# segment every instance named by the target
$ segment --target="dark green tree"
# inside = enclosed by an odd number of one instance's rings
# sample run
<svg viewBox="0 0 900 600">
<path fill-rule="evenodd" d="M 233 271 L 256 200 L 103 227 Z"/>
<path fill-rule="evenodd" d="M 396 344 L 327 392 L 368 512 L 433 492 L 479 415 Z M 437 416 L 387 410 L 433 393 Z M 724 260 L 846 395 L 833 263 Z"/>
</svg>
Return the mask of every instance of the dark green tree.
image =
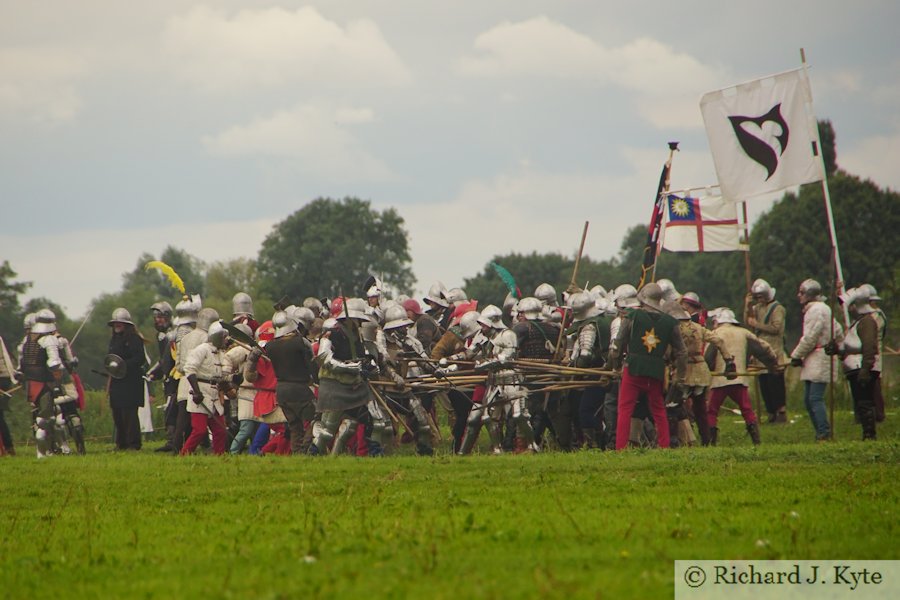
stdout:
<svg viewBox="0 0 900 600">
<path fill-rule="evenodd" d="M 264 241 L 258 259 L 259 272 L 264 282 L 264 291 L 275 299 L 285 295 L 295 302 L 307 296 L 335 296 L 342 291 L 347 295 L 359 295 L 366 279 L 372 274 L 381 278 L 384 284 L 398 293 L 408 293 L 414 280 L 411 268 L 407 234 L 402 217 L 392 208 L 380 212 L 372 209 L 369 201 L 349 197 L 342 200 L 317 198 L 276 225 Z"/>
<path fill-rule="evenodd" d="M 22 321 L 24 313 L 20 304 L 19 296 L 23 294 L 31 287 L 32 283 L 25 281 L 15 281 L 17 274 L 6 259 L 0 265 L 0 335 L 12 350 L 21 338 L 23 330 Z"/>
</svg>

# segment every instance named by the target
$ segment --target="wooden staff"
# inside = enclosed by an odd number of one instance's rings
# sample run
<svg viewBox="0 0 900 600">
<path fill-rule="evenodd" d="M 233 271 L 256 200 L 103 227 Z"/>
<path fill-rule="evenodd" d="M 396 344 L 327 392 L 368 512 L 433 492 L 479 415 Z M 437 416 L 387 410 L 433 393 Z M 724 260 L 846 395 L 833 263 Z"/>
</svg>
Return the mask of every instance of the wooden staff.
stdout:
<svg viewBox="0 0 900 600">
<path fill-rule="evenodd" d="M 576 257 L 571 280 L 567 290 L 572 290 L 577 289 L 577 275 L 589 225 L 589 221 L 585 221 L 581 240 L 578 253 Z M 554 351 L 553 357 L 556 358 L 559 354 L 560 347 L 565 334 L 567 316 L 566 312 L 568 307 L 563 307 L 564 312 L 562 320 L 560 324 L 560 331 Z"/>
</svg>

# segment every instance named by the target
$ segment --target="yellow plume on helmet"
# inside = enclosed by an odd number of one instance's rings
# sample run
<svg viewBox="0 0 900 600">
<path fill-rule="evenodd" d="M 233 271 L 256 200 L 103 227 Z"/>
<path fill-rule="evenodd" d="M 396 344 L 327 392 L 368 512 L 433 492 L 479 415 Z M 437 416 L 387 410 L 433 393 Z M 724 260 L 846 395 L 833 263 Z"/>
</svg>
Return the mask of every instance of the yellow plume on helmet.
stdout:
<svg viewBox="0 0 900 600">
<path fill-rule="evenodd" d="M 182 280 L 172 267 L 161 261 L 154 261 L 147 262 L 144 269 L 149 270 L 154 268 L 159 270 L 168 279 L 171 284 L 183 294 L 185 294 L 185 287 Z"/>
</svg>

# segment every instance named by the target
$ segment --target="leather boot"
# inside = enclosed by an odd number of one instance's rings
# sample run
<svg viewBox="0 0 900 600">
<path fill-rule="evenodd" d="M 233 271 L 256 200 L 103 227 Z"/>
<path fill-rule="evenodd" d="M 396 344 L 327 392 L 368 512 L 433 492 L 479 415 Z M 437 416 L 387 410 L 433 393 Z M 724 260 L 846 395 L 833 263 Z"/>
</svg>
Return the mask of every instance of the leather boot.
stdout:
<svg viewBox="0 0 900 600">
<path fill-rule="evenodd" d="M 746 428 L 754 445 L 758 445 L 761 443 L 760 436 L 759 428 L 757 423 L 747 423 Z"/>
<path fill-rule="evenodd" d="M 709 445 L 713 446 L 717 446 L 718 432 L 718 427 L 710 427 L 710 438 Z"/>
</svg>

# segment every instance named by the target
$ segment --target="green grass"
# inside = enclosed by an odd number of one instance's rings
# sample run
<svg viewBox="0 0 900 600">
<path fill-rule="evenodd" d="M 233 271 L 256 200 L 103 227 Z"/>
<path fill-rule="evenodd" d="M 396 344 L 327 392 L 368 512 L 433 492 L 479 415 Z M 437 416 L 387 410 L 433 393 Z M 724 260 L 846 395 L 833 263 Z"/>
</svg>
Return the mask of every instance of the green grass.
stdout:
<svg viewBox="0 0 900 600">
<path fill-rule="evenodd" d="M 3 597 L 160 598 L 210 596 L 228 598 L 599 598 L 652 598 L 673 596 L 673 560 L 694 558 L 899 559 L 896 480 L 900 474 L 900 415 L 893 412 L 879 430 L 879 442 L 863 444 L 849 412 L 838 413 L 838 443 L 815 444 L 807 417 L 798 413 L 795 424 L 762 427 L 763 446 L 753 449 L 737 416 L 722 413 L 720 447 L 659 451 L 455 457 L 441 454 L 432 459 L 401 455 L 383 459 L 280 457 L 175 457 L 151 453 L 110 453 L 108 443 L 91 443 L 88 455 L 34 460 L 33 448 L 20 445 L 18 457 L 0 459 L 0 589 Z"/>
</svg>

